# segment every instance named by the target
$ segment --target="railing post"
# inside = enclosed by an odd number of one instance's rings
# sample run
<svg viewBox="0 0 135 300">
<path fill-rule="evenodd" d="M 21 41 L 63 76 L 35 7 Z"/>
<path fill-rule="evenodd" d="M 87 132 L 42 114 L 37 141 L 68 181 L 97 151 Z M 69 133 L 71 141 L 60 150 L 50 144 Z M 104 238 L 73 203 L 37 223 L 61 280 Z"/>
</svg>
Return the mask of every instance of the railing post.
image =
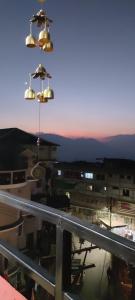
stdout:
<svg viewBox="0 0 135 300">
<path fill-rule="evenodd" d="M 69 232 L 64 230 L 63 235 L 63 287 L 64 291 L 69 291 L 69 290 L 71 286 L 71 259 L 72 243 L 72 234 Z"/>
<path fill-rule="evenodd" d="M 63 298 L 63 265 L 63 230 L 61 225 L 61 221 L 59 221 L 59 223 L 56 227 L 56 279 L 55 296 L 55 300 L 62 300 Z"/>
<path fill-rule="evenodd" d="M 14 175 L 13 171 L 11 171 L 10 178 L 10 183 L 13 184 L 13 173 Z"/>
<path fill-rule="evenodd" d="M 55 300 L 62 300 L 63 298 L 63 291 L 67 291 L 70 287 L 71 283 L 71 246 L 72 248 L 71 241 L 71 233 L 68 232 L 64 230 L 64 232 L 62 226 L 61 221 L 60 221 L 56 228 L 56 291 L 55 296 L 56 296 Z"/>
</svg>

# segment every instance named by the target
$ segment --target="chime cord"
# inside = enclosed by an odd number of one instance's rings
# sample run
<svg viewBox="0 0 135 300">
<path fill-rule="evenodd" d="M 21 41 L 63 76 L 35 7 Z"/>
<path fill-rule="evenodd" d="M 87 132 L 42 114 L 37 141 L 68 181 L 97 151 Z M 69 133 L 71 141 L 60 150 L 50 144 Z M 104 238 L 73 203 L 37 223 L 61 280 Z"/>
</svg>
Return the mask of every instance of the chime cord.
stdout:
<svg viewBox="0 0 135 300">
<path fill-rule="evenodd" d="M 39 163 L 39 158 L 40 144 L 40 135 L 41 131 L 40 133 L 41 127 L 41 104 L 39 100 L 38 107 L 38 133 L 37 146 L 38 150 L 37 153 L 38 151 L 37 155 L 38 157 L 37 158 Z M 43 88 L 43 82 L 41 79 L 41 88 L 40 89 L 42 94 Z M 44 6 L 44 1 L 43 3 L 42 2 L 40 3 L 42 10 Z M 30 26 L 30 30 L 33 30 L 31 28 Z"/>
<path fill-rule="evenodd" d="M 41 117 L 41 104 L 39 101 L 38 106 L 38 138 L 37 142 L 38 154 L 38 162 L 39 160 L 39 155 L 40 141 L 40 131 Z"/>
</svg>

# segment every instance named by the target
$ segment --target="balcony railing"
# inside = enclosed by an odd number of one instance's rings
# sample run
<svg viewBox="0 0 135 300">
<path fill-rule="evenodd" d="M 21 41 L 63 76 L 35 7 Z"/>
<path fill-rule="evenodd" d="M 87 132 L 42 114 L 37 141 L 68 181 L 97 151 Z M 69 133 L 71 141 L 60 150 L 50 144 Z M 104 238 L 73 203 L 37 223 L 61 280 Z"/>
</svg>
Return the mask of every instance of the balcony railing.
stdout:
<svg viewBox="0 0 135 300">
<path fill-rule="evenodd" d="M 135 243 L 124 238 L 114 234 L 97 226 L 81 220 L 77 218 L 55 209 L 18 197 L 12 195 L 1 191 L 0 194 L 0 202 L 27 212 L 55 225 L 56 227 L 56 277 L 55 282 L 50 276 L 45 269 L 38 265 L 29 258 L 24 255 L 16 249 L 15 249 L 4 241 L 0 239 L 0 253 L 6 257 L 10 260 L 13 259 L 21 264 L 24 268 L 27 273 L 32 278 L 46 290 L 47 292 L 55 297 L 55 300 L 70 300 L 74 299 L 73 296 L 69 295 L 68 291 L 65 286 L 63 279 L 64 275 L 63 257 L 67 255 L 67 249 L 64 244 L 65 238 L 64 240 L 65 233 L 70 234 L 75 233 L 80 237 L 90 242 L 124 260 L 129 264 L 135 266 Z"/>
<path fill-rule="evenodd" d="M 24 183 L 26 180 L 26 170 L 15 170 L 13 171 L 0 171 L 0 186 L 9 185 Z"/>
</svg>

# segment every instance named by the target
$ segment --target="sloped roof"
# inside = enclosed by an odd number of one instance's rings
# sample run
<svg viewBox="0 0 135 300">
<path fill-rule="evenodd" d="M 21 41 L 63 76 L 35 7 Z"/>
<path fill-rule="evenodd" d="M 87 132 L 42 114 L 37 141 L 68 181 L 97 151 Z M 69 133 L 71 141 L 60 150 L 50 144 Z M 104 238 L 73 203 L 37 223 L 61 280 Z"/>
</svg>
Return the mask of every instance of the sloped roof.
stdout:
<svg viewBox="0 0 135 300">
<path fill-rule="evenodd" d="M 23 169 L 27 168 L 27 161 L 26 157 L 21 156 L 21 154 L 27 146 L 31 145 L 36 146 L 37 144 L 37 136 L 34 135 L 26 132 L 17 128 L 8 128 L 4 129 L 0 129 L 0 170 L 14 170 Z M 40 139 L 41 145 L 46 146 L 56 146 L 58 145 L 47 141 L 43 139 Z"/>
<path fill-rule="evenodd" d="M 4 141 L 5 142 L 12 142 L 10 143 L 16 142 L 22 145 L 26 144 L 28 145 L 32 144 L 36 144 L 37 140 L 37 136 L 33 134 L 29 133 L 17 128 L 8 128 L 4 129 L 0 129 L 0 143 Z M 41 145 L 52 146 L 58 146 L 57 144 L 47 141 L 42 138 L 40 138 L 40 141 Z"/>
</svg>

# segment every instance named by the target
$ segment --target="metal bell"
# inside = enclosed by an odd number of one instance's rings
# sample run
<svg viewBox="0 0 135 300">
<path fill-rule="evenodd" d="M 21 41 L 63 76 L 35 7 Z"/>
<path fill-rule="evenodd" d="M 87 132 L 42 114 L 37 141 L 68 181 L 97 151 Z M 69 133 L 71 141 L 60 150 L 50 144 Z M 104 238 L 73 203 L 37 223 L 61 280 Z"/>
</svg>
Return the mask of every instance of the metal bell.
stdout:
<svg viewBox="0 0 135 300">
<path fill-rule="evenodd" d="M 42 30 L 39 34 L 38 43 L 41 48 L 44 44 L 49 42 L 50 40 L 50 33 L 48 31 L 44 30 Z"/>
<path fill-rule="evenodd" d="M 42 4 L 43 2 L 44 4 L 45 0 L 38 0 L 38 2 Z"/>
<path fill-rule="evenodd" d="M 36 47 L 36 39 L 31 35 L 33 34 L 31 34 L 27 36 L 25 41 L 25 45 L 30 48 L 32 48 Z"/>
<path fill-rule="evenodd" d="M 34 100 L 36 97 L 35 91 L 30 87 L 27 89 L 26 90 L 24 96 L 25 99 L 28 100 Z"/>
<path fill-rule="evenodd" d="M 44 92 L 40 92 L 38 93 L 37 94 L 38 102 L 43 103 L 47 103 L 48 101 L 48 99 L 44 97 Z"/>
<path fill-rule="evenodd" d="M 54 98 L 54 92 L 49 86 L 48 88 L 44 90 L 43 95 L 44 93 L 44 98 L 47 98 L 49 100 L 53 100 Z"/>
<path fill-rule="evenodd" d="M 50 42 L 45 43 L 42 48 L 45 52 L 52 52 L 54 50 L 53 46 L 53 42 L 52 41 L 48 41 Z"/>
</svg>

